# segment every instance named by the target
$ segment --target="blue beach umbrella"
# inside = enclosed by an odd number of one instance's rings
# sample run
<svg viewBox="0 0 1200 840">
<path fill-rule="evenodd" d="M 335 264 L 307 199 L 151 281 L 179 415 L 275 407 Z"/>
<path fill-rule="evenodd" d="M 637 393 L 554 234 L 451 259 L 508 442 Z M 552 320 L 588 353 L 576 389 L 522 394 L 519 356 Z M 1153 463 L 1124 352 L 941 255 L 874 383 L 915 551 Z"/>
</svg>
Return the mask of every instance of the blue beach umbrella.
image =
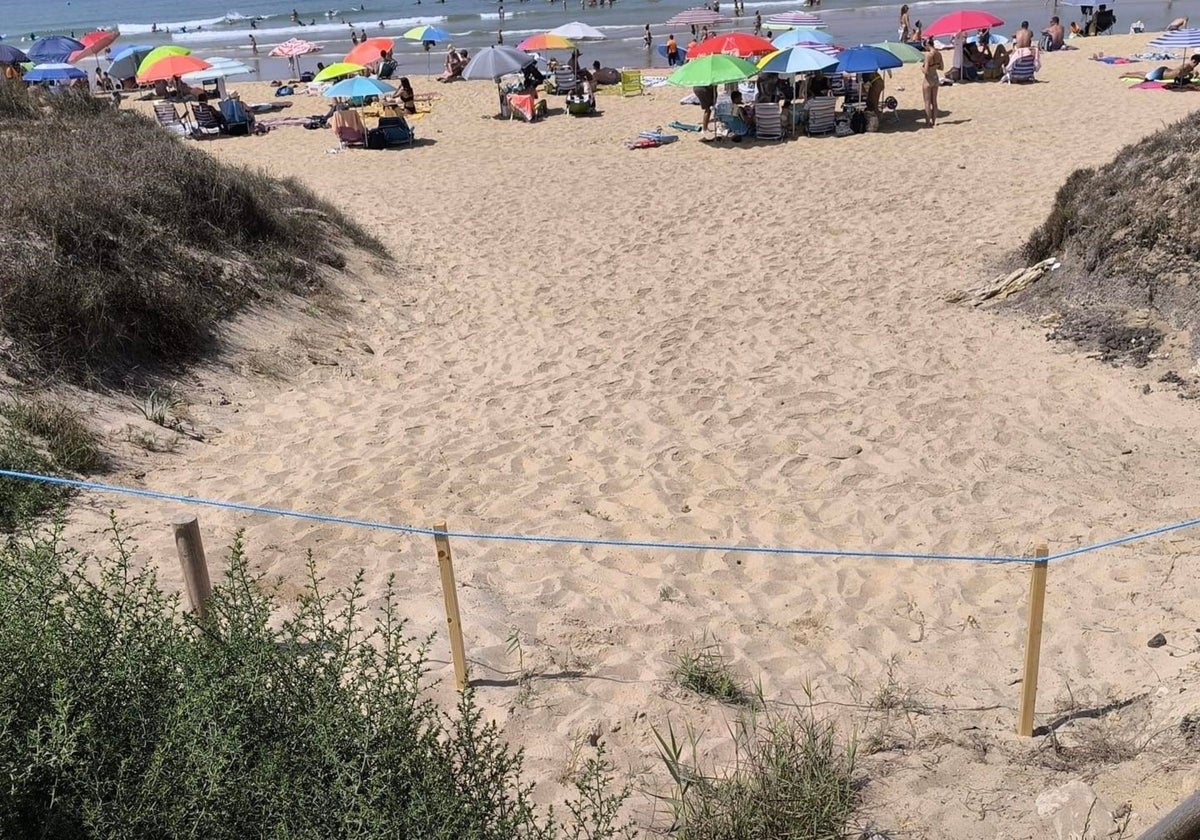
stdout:
<svg viewBox="0 0 1200 840">
<path fill-rule="evenodd" d="M 834 37 L 826 32 L 811 28 L 796 28 L 787 31 L 773 39 L 772 43 L 780 50 L 799 45 L 814 44 L 834 45 Z"/>
<path fill-rule="evenodd" d="M 384 82 L 372 78 L 356 76 L 341 81 L 333 85 L 324 92 L 323 96 L 327 98 L 339 98 L 356 99 L 386 94 L 395 92 L 396 88 Z"/>
<path fill-rule="evenodd" d="M 72 65 L 64 63 L 45 63 L 37 65 L 24 76 L 24 81 L 31 83 L 44 82 L 61 82 L 79 79 L 87 79 L 88 73 Z"/>
<path fill-rule="evenodd" d="M 1188 28 L 1165 33 L 1150 42 L 1149 47 L 1156 49 L 1192 51 L 1200 50 L 1200 29 L 1194 28 Z"/>
<path fill-rule="evenodd" d="M 903 63 L 901 59 L 886 50 L 871 46 L 861 45 L 841 52 L 838 57 L 839 65 L 838 70 L 843 73 L 852 74 L 874 73 L 882 70 L 900 68 Z"/>
<path fill-rule="evenodd" d="M 131 45 L 123 48 L 112 55 L 111 61 L 108 71 L 113 78 L 122 79 L 136 76 L 143 59 L 155 48 L 147 45 Z"/>
<path fill-rule="evenodd" d="M 23 63 L 29 61 L 29 57 L 22 51 L 8 44 L 0 43 L 0 64 L 10 64 Z"/>
<path fill-rule="evenodd" d="M 773 53 L 763 58 L 758 64 L 759 70 L 764 73 L 793 74 L 828 70 L 838 65 L 839 59 L 815 50 L 797 46 Z"/>
<path fill-rule="evenodd" d="M 29 58 L 37 63 L 65 63 L 71 54 L 77 51 L 85 49 L 85 45 L 77 40 L 61 36 L 54 36 L 38 39 L 28 51 Z"/>
</svg>

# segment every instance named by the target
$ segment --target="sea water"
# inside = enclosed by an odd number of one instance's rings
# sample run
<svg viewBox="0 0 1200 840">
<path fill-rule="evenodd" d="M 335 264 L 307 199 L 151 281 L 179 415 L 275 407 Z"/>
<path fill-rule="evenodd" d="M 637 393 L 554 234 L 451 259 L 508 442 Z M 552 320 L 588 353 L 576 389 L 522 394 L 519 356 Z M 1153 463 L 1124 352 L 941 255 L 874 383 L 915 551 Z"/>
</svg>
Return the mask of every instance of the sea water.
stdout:
<svg viewBox="0 0 1200 840">
<path fill-rule="evenodd" d="M 396 38 L 414 26 L 429 24 L 450 32 L 455 48 L 473 51 L 500 40 L 514 46 L 528 36 L 577 19 L 604 32 L 608 40 L 582 44 L 583 61 L 618 67 L 645 67 L 664 63 L 658 55 L 643 48 L 643 27 L 650 24 L 655 45 L 664 43 L 669 32 L 664 22 L 678 11 L 701 4 L 699 0 L 616 0 L 615 5 L 591 6 L 588 0 L 370 0 L 321 7 L 308 0 L 190 0 L 184 3 L 167 0 L 0 0 L 0 36 L 18 47 L 30 45 L 31 37 L 55 34 L 78 35 L 100 28 L 118 28 L 122 36 L 116 45 L 173 43 L 188 47 L 198 55 L 234 56 L 256 67 L 261 78 L 285 78 L 287 63 L 267 56 L 272 46 L 297 37 L 320 44 L 323 52 L 302 59 L 302 68 L 315 68 L 316 61 L 337 61 L 352 47 L 351 32 Z M 862 0 L 822 0 L 819 8 L 804 6 L 805 0 L 745 0 L 745 13 L 723 28 L 752 29 L 756 12 L 764 16 L 799 9 L 819 14 L 839 44 L 850 45 L 896 39 L 899 4 Z M 910 4 L 910 19 L 928 24 L 947 12 L 965 8 L 989 10 L 1007 22 L 1001 32 L 1015 30 L 1021 20 L 1029 20 L 1036 32 L 1057 12 L 1065 26 L 1083 18 L 1076 7 L 1033 0 L 919 0 Z M 1160 30 L 1174 17 L 1191 16 L 1200 20 L 1200 0 L 1116 0 L 1117 31 L 1124 33 L 1135 20 L 1143 21 L 1148 31 Z M 440 72 L 445 43 L 426 53 L 420 43 L 398 40 L 395 55 L 404 73 Z M 1103 50 L 1103 40 L 1078 41 L 1083 49 Z M 722 0 L 721 13 L 733 17 L 733 0 Z M 673 32 L 684 45 L 690 38 L 689 31 Z M 257 55 L 249 37 L 257 42 Z M 232 2 L 245 4 L 234 10 Z"/>
</svg>

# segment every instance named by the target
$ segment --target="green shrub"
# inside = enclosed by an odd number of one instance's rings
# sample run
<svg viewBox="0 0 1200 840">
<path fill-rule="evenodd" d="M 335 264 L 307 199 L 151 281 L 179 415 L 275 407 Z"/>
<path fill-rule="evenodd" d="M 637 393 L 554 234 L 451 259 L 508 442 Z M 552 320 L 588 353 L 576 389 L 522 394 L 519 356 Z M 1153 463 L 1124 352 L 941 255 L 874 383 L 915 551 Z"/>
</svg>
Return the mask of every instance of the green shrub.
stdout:
<svg viewBox="0 0 1200 840">
<path fill-rule="evenodd" d="M 244 306 L 286 293 L 308 294 L 322 287 L 322 267 L 344 267 L 343 245 L 350 243 L 382 253 L 382 245 L 349 219 L 294 180 L 278 180 L 263 173 L 222 164 L 191 141 L 181 141 L 135 111 L 114 109 L 95 98 L 64 95 L 38 105 L 21 86 L 0 85 L 0 180 L 15 187 L 0 192 L 0 212 L 6 231 L 0 239 L 0 329 L 43 368 L 81 380 L 94 376 L 117 378 L 132 368 L 191 360 L 206 348 L 220 322 Z"/>
<path fill-rule="evenodd" d="M 9 533 L 15 530 L 20 524 L 40 515 L 64 502 L 69 493 L 63 488 L 29 481 L 0 477 L 0 533 Z M 29 435 L 9 426 L 0 425 L 0 469 L 39 474 L 53 474 L 55 470 L 52 460 L 37 447 Z"/>
<path fill-rule="evenodd" d="M 749 713 L 738 721 L 734 732 L 735 760 L 732 768 L 722 772 L 705 772 L 697 756 L 698 737 L 693 732 L 685 745 L 668 722 L 666 733 L 655 731 L 661 756 L 671 778 L 672 792 L 666 798 L 674 819 L 672 830 L 680 840 L 843 840 L 859 801 L 854 777 L 855 747 L 840 747 L 833 726 L 815 719 L 810 710 L 785 713 Z"/>
<path fill-rule="evenodd" d="M 16 400 L 0 409 L 0 413 L 15 429 L 43 440 L 57 468 L 63 471 L 75 473 L 89 473 L 106 469 L 107 459 L 100 447 L 98 437 L 88 426 L 80 413 L 64 405 L 41 399 Z"/>
<path fill-rule="evenodd" d="M 454 713 L 445 714 L 425 696 L 427 644 L 407 636 L 391 587 L 374 617 L 368 621 L 359 579 L 344 593 L 327 593 L 310 563 L 308 588 L 288 614 L 248 566 L 240 542 L 234 544 L 224 580 L 216 586 L 206 619 L 197 622 L 133 560 L 130 546 L 116 535 L 111 558 L 86 560 L 53 535 L 10 542 L 0 553 L 0 806 L 0 836 L 56 838 L 332 838 L 591 838 L 603 840 L 624 832 L 614 819 L 625 793 L 608 793 L 612 770 L 602 756 L 590 761 L 566 810 L 575 816 L 566 826 L 536 811 L 521 775 L 522 755 L 507 746 L 495 724 L 485 723 L 471 691 L 464 692 Z"/>
<path fill-rule="evenodd" d="M 702 640 L 686 647 L 679 653 L 674 672 L 676 682 L 687 689 L 723 702 L 738 705 L 754 705 L 754 696 L 744 688 L 734 675 L 722 651 L 718 641 L 705 636 Z"/>
</svg>

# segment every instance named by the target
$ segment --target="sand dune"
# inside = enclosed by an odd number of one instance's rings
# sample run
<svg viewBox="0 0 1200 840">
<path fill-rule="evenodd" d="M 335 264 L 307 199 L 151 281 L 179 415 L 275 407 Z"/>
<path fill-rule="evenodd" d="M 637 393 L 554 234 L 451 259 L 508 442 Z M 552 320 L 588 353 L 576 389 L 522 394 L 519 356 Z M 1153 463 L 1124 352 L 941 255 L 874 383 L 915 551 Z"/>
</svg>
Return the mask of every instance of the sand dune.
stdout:
<svg viewBox="0 0 1200 840">
<path fill-rule="evenodd" d="M 712 147 L 691 136 L 660 150 L 626 151 L 636 131 L 698 116 L 667 88 L 636 99 L 602 96 L 603 117 L 576 120 L 559 114 L 535 126 L 491 120 L 495 91 L 488 84 L 416 85 L 444 95 L 416 126 L 422 146 L 393 153 L 331 153 L 330 134 L 293 128 L 203 146 L 219 157 L 302 178 L 379 233 L 398 257 L 385 271 L 364 264 L 343 281 L 346 317 L 254 316 L 236 333 L 233 360 L 263 353 L 284 367 L 279 380 L 215 363 L 182 383 L 206 441 L 151 460 L 141 483 L 153 489 L 371 519 L 487 532 L 937 553 L 1028 555 L 1041 540 L 1057 551 L 1195 515 L 1200 497 L 1191 475 L 1200 447 L 1196 409 L 1140 371 L 1112 368 L 1048 342 L 1037 324 L 942 302 L 946 293 L 992 277 L 1049 209 L 1055 189 L 1075 167 L 1093 165 L 1194 107 L 1192 95 L 1128 90 L 1087 51 L 1135 52 L 1147 37 L 1084 40 L 1085 50 L 1046 57 L 1039 85 L 962 85 L 942 91 L 943 120 L 935 130 L 918 129 L 919 76 L 907 66 L 888 85 L 902 107 L 879 135 Z M 672 651 L 705 631 L 716 636 L 746 679 L 760 679 L 769 699 L 800 699 L 810 683 L 819 699 L 867 706 L 889 677 L 931 709 L 905 716 L 843 707 L 840 719 L 867 735 L 885 727 L 899 746 L 868 758 L 868 807 L 880 823 L 915 837 L 1047 837 L 1032 803 L 1039 792 L 1086 772 L 1106 798 L 1133 803 L 1135 828 L 1172 806 L 1195 759 L 1176 756 L 1170 731 L 1133 762 L 1071 773 L 1040 766 L 1013 735 L 1027 584 L 1023 569 L 948 563 L 782 557 L 456 541 L 462 609 L 476 676 L 503 680 L 519 667 L 506 640 L 518 630 L 527 667 L 546 675 L 529 686 L 484 687 L 481 697 L 528 755 L 550 798 L 578 736 L 601 726 L 621 765 L 648 784 L 655 770 L 649 728 L 670 718 L 707 726 L 718 758 L 728 712 L 670 686 Z M 1185 710 L 1175 692 L 1194 685 L 1195 536 L 1185 534 L 1053 567 L 1039 716 L 1071 696 L 1082 703 L 1151 694 L 1143 715 L 1166 728 Z M 243 526 L 256 563 L 296 585 L 309 547 L 331 582 L 344 583 L 362 566 L 372 593 L 397 574 L 418 633 L 443 627 L 431 540 L 202 510 L 204 532 L 214 548 Z M 165 521 L 176 508 L 109 498 L 88 500 L 76 527 L 98 529 L 98 511 L 114 505 L 168 581 L 179 582 Z M 1174 647 L 1150 651 L 1144 641 L 1161 630 Z M 293 112 L 321 111 L 318 100 L 298 99 Z M 244 85 L 250 101 L 269 92 Z"/>
</svg>

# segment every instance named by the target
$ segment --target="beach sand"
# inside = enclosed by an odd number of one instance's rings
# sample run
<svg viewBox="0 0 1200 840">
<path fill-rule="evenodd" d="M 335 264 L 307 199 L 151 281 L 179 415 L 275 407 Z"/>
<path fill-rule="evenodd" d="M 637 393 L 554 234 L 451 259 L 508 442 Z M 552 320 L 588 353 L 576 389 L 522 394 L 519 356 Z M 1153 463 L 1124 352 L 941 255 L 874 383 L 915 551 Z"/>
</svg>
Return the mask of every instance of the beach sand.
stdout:
<svg viewBox="0 0 1200 840">
<path fill-rule="evenodd" d="M 200 145 L 221 159 L 299 178 L 377 233 L 397 257 L 385 267 L 362 259 L 340 283 L 342 314 L 252 314 L 237 323 L 223 358 L 186 375 L 179 386 L 205 442 L 183 441 L 176 453 L 150 456 L 130 446 L 115 482 L 232 501 L 460 531 L 893 552 L 1029 555 L 1043 541 L 1055 552 L 1196 516 L 1200 414 L 1154 376 L 1196 364 L 1182 349 L 1142 370 L 1112 367 L 1046 339 L 1046 329 L 1021 317 L 944 303 L 944 295 L 1000 275 L 1074 168 L 1097 165 L 1200 104 L 1200 95 L 1128 90 L 1116 80 L 1123 69 L 1087 60 L 1092 50 L 1132 54 L 1151 36 L 1082 40 L 1082 50 L 1046 56 L 1038 85 L 973 84 L 942 89 L 939 126 L 921 126 L 919 71 L 905 66 L 887 85 L 901 107 L 878 134 L 711 146 L 690 135 L 663 149 L 626 150 L 637 131 L 700 118 L 671 87 L 636 98 L 602 95 L 602 116 L 579 120 L 557 112 L 535 126 L 495 120 L 495 87 L 483 82 L 431 86 L 442 98 L 415 125 L 420 145 L 395 152 L 338 151 L 329 132 L 292 128 Z M 1038 707 L 1040 724 L 1066 709 L 1135 700 L 1088 731 L 1136 745 L 1134 759 L 1098 764 L 1014 735 L 1024 636 L 1027 568 L 963 563 L 453 541 L 466 641 L 482 703 L 526 753 L 542 799 L 554 799 L 596 730 L 637 790 L 632 811 L 647 824 L 664 816 L 641 791 L 666 789 L 651 730 L 670 721 L 704 730 L 703 750 L 716 762 L 729 757 L 728 709 L 671 685 L 676 652 L 707 633 L 719 640 L 735 671 L 773 701 L 805 702 L 806 689 L 862 746 L 867 819 L 904 837 L 1041 838 L 1055 835 L 1034 802 L 1042 792 L 1082 777 L 1111 804 L 1130 803 L 1132 834 L 1195 788 L 1197 764 L 1174 730 L 1196 684 L 1197 538 L 1189 531 L 1051 567 Z M 244 528 L 253 563 L 295 592 L 310 547 L 330 583 L 347 584 L 360 567 L 373 597 L 395 573 L 416 635 L 445 628 L 432 539 L 197 509 L 214 567 L 236 528 Z M 181 585 L 167 521 L 184 507 L 94 495 L 81 500 L 72 529 L 94 545 L 111 506 L 169 585 Z M 438 637 L 434 676 L 450 681 L 448 644 Z M 128 409 L 105 416 L 114 438 L 138 415 Z M 324 111 L 323 101 L 297 96 L 291 116 Z M 518 685 L 514 630 L 531 680 Z M 241 85 L 244 100 L 264 101 L 270 89 Z M 1145 642 L 1161 630 L 1170 644 L 1151 650 Z"/>
</svg>

